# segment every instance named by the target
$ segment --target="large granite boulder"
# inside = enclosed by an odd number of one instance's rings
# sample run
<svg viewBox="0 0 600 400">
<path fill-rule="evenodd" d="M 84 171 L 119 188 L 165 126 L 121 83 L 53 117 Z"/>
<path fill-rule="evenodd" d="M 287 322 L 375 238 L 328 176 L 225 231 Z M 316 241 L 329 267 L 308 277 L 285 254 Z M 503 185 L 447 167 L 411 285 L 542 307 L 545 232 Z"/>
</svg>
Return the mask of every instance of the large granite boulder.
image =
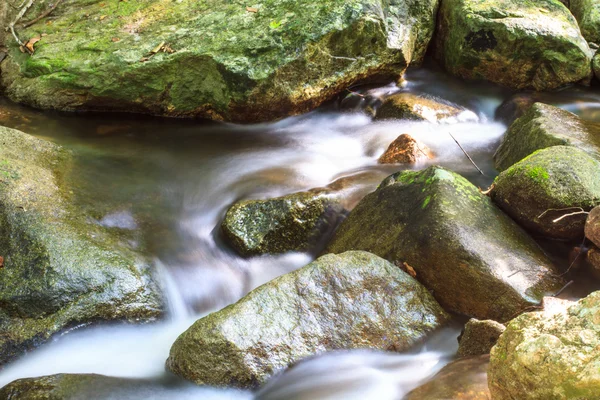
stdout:
<svg viewBox="0 0 600 400">
<path fill-rule="evenodd" d="M 410 266 L 419 281 L 432 291 L 437 300 L 447 309 L 480 319 L 508 320 L 531 306 L 539 303 L 545 293 L 557 290 L 563 285 L 556 276 L 551 262 L 530 237 L 473 185 L 461 176 L 443 168 L 434 166 L 422 171 L 403 171 L 388 177 L 377 190 L 364 198 L 341 225 L 325 251 L 339 253 L 349 250 L 366 250 L 402 266 Z"/>
<path fill-rule="evenodd" d="M 503 171 L 536 151 L 550 146 L 574 146 L 586 151 L 600 159 L 600 124 L 583 120 L 569 112 L 553 106 L 541 103 L 535 103 L 518 119 L 510 126 L 494 156 L 495 166 L 499 171 Z"/>
<path fill-rule="evenodd" d="M 518 0 L 444 0 L 440 8 L 436 46 L 436 56 L 451 74 L 468 79 L 483 79 L 518 89 L 548 90 L 591 78 L 591 59 L 593 54 L 581 33 L 576 20 L 565 6 L 557 0 L 522 1 Z"/>
<path fill-rule="evenodd" d="M 4 259 L 0 268 L 0 365 L 48 339 L 54 334 L 70 327 L 105 320 L 149 320 L 162 315 L 163 302 L 148 261 L 133 251 L 109 230 L 91 222 L 72 202 L 68 178 L 71 161 L 70 154 L 58 146 L 15 130 L 0 127 L 0 256 Z"/>
<path fill-rule="evenodd" d="M 0 65 L 2 85 L 6 95 L 15 101 L 37 107 L 64 110 L 100 110 L 139 112 L 172 116 L 184 116 L 246 122 L 267 120 L 307 111 L 334 97 L 348 86 L 374 78 L 398 79 L 408 65 L 421 63 L 434 30 L 439 0 L 407 0 L 391 2 L 378 0 L 320 1 L 310 0 L 301 2 L 269 0 L 254 4 L 211 0 L 207 1 L 185 0 L 166 3 L 160 0 L 99 1 L 73 0 L 60 4 L 51 15 L 25 29 L 16 28 L 21 40 L 40 38 L 34 45 L 35 54 L 21 53 L 12 35 L 4 35 L 4 44 L 10 48 L 9 57 Z M 22 20 L 32 20 L 39 14 L 31 10 Z"/>
<path fill-rule="evenodd" d="M 423 340 L 428 334 L 446 322 L 450 318 L 421 284 L 392 264 L 374 255 L 364 252 L 349 252 L 339 255 L 326 255 L 300 269 L 282 276 L 256 289 L 236 303 L 199 320 L 178 338 L 172 347 L 166 367 L 174 373 L 199 384 L 251 387 L 262 383 L 276 371 L 310 355 L 338 349 L 366 348 L 397 351 L 403 351 Z"/>
<path fill-rule="evenodd" d="M 577 20 L 583 36 L 589 42 L 600 44 L 600 3 L 596 0 L 570 0 L 569 8 Z"/>
<path fill-rule="evenodd" d="M 600 204 L 600 162 L 584 151 L 572 146 L 554 146 L 537 151 L 504 171 L 495 179 L 491 196 L 496 204 L 525 228 L 546 237 L 559 239 L 574 240 L 583 238 L 586 215 L 583 211 L 588 211 Z"/>
<path fill-rule="evenodd" d="M 496 346 L 492 349 L 488 374 L 488 381 L 493 399 L 547 400 L 596 399 L 600 390 L 600 376 L 598 372 L 600 363 L 600 292 L 595 292 L 571 306 L 549 312 L 534 312 L 524 314 L 513 320 L 501 336 Z"/>
<path fill-rule="evenodd" d="M 276 254 L 294 251 L 308 251 L 316 248 L 321 240 L 332 232 L 343 216 L 344 209 L 338 196 L 327 190 L 314 190 L 305 192 L 300 192 L 277 198 L 262 200 L 248 200 L 239 202 L 233 205 L 227 212 L 221 227 L 224 236 L 237 252 L 244 256 L 248 256 L 264 254 Z"/>
</svg>

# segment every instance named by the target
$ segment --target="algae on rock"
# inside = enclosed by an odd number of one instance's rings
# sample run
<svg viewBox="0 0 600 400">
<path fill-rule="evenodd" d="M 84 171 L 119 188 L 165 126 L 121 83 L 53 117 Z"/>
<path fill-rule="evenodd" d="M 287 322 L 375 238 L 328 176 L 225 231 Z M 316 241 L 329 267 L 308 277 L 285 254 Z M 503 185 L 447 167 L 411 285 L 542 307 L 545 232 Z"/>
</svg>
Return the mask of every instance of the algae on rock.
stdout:
<svg viewBox="0 0 600 400">
<path fill-rule="evenodd" d="M 425 288 L 411 277 L 389 262 L 367 252 L 347 252 L 339 255 L 326 255 L 300 269 L 282 276 L 252 291 L 238 302 L 199 320 L 178 338 L 171 349 L 167 367 L 172 372 L 194 382 L 207 385 L 252 387 L 264 382 L 269 376 L 303 358 L 330 350 L 364 348 L 397 351 L 406 350 L 423 340 L 428 334 L 448 321 L 449 317 Z"/>
<path fill-rule="evenodd" d="M 577 20 L 581 30 L 581 32 L 585 39 L 589 42 L 600 44 L 600 3 L 596 0 L 570 0 L 569 8 Z"/>
<path fill-rule="evenodd" d="M 65 179 L 71 165 L 70 154 L 59 146 L 11 129 L 0 127 L 0 253 L 4 258 L 4 267 L 0 269 L 0 365 L 48 339 L 54 334 L 70 327 L 102 320 L 150 320 L 162 315 L 163 301 L 148 262 L 103 228 L 90 222 L 69 200 L 70 194 Z"/>
</svg>

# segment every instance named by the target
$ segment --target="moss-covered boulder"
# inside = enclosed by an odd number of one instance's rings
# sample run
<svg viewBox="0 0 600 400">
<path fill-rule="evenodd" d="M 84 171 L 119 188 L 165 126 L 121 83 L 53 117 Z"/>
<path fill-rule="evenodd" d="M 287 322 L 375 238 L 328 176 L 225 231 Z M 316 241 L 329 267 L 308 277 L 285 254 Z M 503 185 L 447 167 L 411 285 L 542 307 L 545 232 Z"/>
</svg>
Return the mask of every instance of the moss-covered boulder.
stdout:
<svg viewBox="0 0 600 400">
<path fill-rule="evenodd" d="M 471 111 L 465 109 L 436 98 L 417 95 L 413 93 L 405 92 L 391 95 L 384 100 L 381 106 L 377 109 L 375 118 L 379 120 L 392 119 L 436 122 L 452 122 L 468 120 L 475 121 L 478 119 L 477 115 Z"/>
<path fill-rule="evenodd" d="M 342 217 L 344 210 L 339 198 L 333 192 L 325 190 L 304 191 L 277 198 L 262 200 L 247 200 L 236 203 L 228 210 L 222 223 L 221 228 L 224 236 L 234 249 L 244 256 L 248 256 L 264 254 L 275 254 L 293 251 L 306 251 L 315 249 L 323 238 L 332 232 Z"/>
<path fill-rule="evenodd" d="M 129 0 L 125 1 L 73 0 L 60 4 L 51 15 L 28 28 L 17 30 L 23 40 L 40 36 L 33 55 L 21 53 L 10 35 L 5 35 L 5 43 L 10 49 L 10 57 L 1 64 L 2 87 L 12 100 L 37 107 L 64 110 L 102 110 L 141 112 L 161 115 L 206 117 L 211 119 L 249 122 L 272 119 L 309 110 L 334 97 L 348 86 L 374 77 L 392 79 L 400 77 L 408 65 L 421 62 L 433 33 L 439 0 L 408 0 L 392 3 L 380 0 L 320 1 L 268 0 L 255 4 L 215 0 L 195 1 Z M 36 15 L 28 13 L 23 20 L 33 19 Z"/>
<path fill-rule="evenodd" d="M 500 335 L 505 329 L 504 325 L 492 320 L 484 320 L 470 319 L 465 326 L 463 331 L 459 337 L 459 347 L 457 353 L 458 357 L 465 357 L 489 354 L 492 348 L 496 343 Z"/>
<path fill-rule="evenodd" d="M 405 398 L 405 400 L 487 400 L 491 398 L 487 383 L 487 371 L 489 363 L 489 355 L 484 356 L 464 358 L 451 362 L 443 368 L 428 382 L 410 392 Z"/>
<path fill-rule="evenodd" d="M 409 265 L 416 273 L 416 278 L 432 291 L 437 300 L 447 309 L 480 319 L 508 320 L 532 305 L 539 304 L 545 292 L 557 290 L 562 286 L 561 279 L 556 278 L 550 261 L 531 238 L 514 222 L 494 205 L 491 200 L 463 177 L 446 169 L 434 166 L 421 171 L 403 171 L 386 178 L 377 190 L 364 198 L 340 226 L 326 250 L 332 253 L 339 253 L 349 250 L 365 250 L 378 255 L 400 266 Z"/>
<path fill-rule="evenodd" d="M 595 292 L 570 307 L 552 313 L 540 312 L 526 313 L 513 320 L 501 336 L 496 346 L 492 349 L 488 374 L 488 381 L 493 399 L 554 400 L 596 399 L 600 390 L 600 376 L 599 372 L 600 356 L 600 292 Z"/>
<path fill-rule="evenodd" d="M 554 89 L 570 83 L 589 80 L 591 76 L 591 59 L 593 54 L 580 32 L 577 22 L 566 7 L 557 0 L 524 1 L 520 0 L 444 0 L 441 4 L 436 37 L 436 56 L 451 74 L 468 79 L 483 79 L 518 89 L 530 89 L 541 90 Z"/>
<path fill-rule="evenodd" d="M 327 255 L 298 270 L 280 277 L 256 289 L 236 303 L 199 320 L 178 338 L 171 350 L 166 367 L 178 375 L 200 384 L 250 387 L 262 383 L 275 372 L 311 355 L 337 349 L 367 348 L 398 351 L 406 350 L 420 341 L 449 318 L 427 290 L 414 279 L 389 262 L 367 252 L 349 252 L 339 255 Z"/>
<path fill-rule="evenodd" d="M 54 144 L 37 139 L 18 131 L 0 127 L 0 256 L 4 258 L 0 271 L 0 364 L 49 339 L 53 334 L 70 327 L 102 320 L 149 320 L 160 315 L 163 307 L 161 297 L 151 274 L 151 267 L 145 259 L 133 252 L 116 237 L 104 228 L 89 221 L 82 211 L 69 202 L 71 196 L 67 180 L 71 163 L 70 154 Z"/>
<path fill-rule="evenodd" d="M 549 238 L 572 240 L 583 238 L 586 218 L 584 213 L 563 217 L 581 210 L 588 211 L 600 204 L 600 162 L 582 150 L 568 146 L 553 146 L 536 152 L 504 171 L 496 178 L 491 195 L 496 204 L 526 229 Z"/>
<path fill-rule="evenodd" d="M 570 0 L 569 8 L 577 20 L 582 34 L 587 41 L 600 44 L 600 3 L 596 0 Z"/>
<path fill-rule="evenodd" d="M 553 146 L 574 146 L 586 151 L 600 159 L 600 124 L 583 120 L 569 112 L 553 106 L 541 103 L 535 103 L 525 113 L 522 117 L 518 119 L 510 126 L 494 156 L 495 166 L 499 171 L 503 171 L 538 150 Z"/>
</svg>

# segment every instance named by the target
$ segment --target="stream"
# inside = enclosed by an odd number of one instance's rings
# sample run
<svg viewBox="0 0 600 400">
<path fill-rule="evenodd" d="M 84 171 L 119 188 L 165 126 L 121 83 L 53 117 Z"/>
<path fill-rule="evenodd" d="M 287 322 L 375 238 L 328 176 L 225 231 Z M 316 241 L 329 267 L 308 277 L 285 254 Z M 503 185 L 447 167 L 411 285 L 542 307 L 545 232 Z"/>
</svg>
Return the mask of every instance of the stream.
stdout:
<svg viewBox="0 0 600 400">
<path fill-rule="evenodd" d="M 87 394 L 86 399 L 366 399 L 398 399 L 429 378 L 454 357 L 463 319 L 436 334 L 420 347 L 403 355 L 363 350 L 340 352 L 313 359 L 271 380 L 258 392 L 196 387 L 165 373 L 164 364 L 173 341 L 195 320 L 238 300 L 253 288 L 313 261 L 318 248 L 313 254 L 298 253 L 242 259 L 220 240 L 218 226 L 228 206 L 242 199 L 267 198 L 337 183 L 349 208 L 378 186 L 382 179 L 401 168 L 423 169 L 427 163 L 404 167 L 377 164 L 377 159 L 393 140 L 405 132 L 429 146 L 437 156 L 429 162 L 457 171 L 485 191 L 495 177 L 492 157 L 507 127 L 494 119 L 495 110 L 512 92 L 493 85 L 459 81 L 431 67 L 409 70 L 404 88 L 382 83 L 380 87 L 351 89 L 362 95 L 333 102 L 313 112 L 272 123 L 241 125 L 127 115 L 69 114 L 33 110 L 0 99 L 0 124 L 61 144 L 75 153 L 76 167 L 67 174 L 76 201 L 95 223 L 121 231 L 133 247 L 153 256 L 161 284 L 170 304 L 166 320 L 146 325 L 112 324 L 74 329 L 59 336 L 0 370 L 0 388 L 15 379 L 60 373 L 92 373 L 129 379 Z M 364 111 L 370 97 L 400 90 L 434 96 L 472 110 L 449 124 L 402 121 L 375 121 Z M 600 93 L 580 87 L 544 95 L 544 101 L 571 111 L 586 119 L 600 121 Z M 453 140 L 453 136 L 485 174 L 480 174 Z M 557 256 L 559 268 L 565 270 L 567 261 Z"/>
</svg>

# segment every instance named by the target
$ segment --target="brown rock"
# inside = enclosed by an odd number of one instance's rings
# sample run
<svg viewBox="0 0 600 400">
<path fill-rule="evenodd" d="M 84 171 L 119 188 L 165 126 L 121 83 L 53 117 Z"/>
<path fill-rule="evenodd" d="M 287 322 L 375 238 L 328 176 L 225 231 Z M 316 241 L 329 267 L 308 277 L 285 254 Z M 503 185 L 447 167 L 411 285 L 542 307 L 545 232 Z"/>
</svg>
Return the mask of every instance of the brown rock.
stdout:
<svg viewBox="0 0 600 400">
<path fill-rule="evenodd" d="M 585 226 L 585 236 L 596 245 L 600 247 L 600 206 L 591 210 L 587 218 Z"/>
<path fill-rule="evenodd" d="M 392 95 L 385 99 L 383 103 L 376 112 L 376 119 L 403 119 L 434 122 L 448 122 L 453 119 L 456 120 L 459 118 L 475 121 L 479 118 L 474 113 L 465 109 L 434 98 L 420 96 L 410 93 L 405 92 Z"/>
<path fill-rule="evenodd" d="M 459 341 L 458 357 L 474 356 L 488 354 L 497 341 L 502 332 L 506 329 L 504 325 L 492 320 L 484 320 L 470 319 L 465 326 L 464 331 L 458 339 Z"/>
<path fill-rule="evenodd" d="M 434 156 L 431 150 L 425 145 L 421 143 L 408 134 L 402 134 L 390 144 L 388 148 L 378 161 L 381 164 L 400 164 L 404 163 L 413 164 L 423 160 L 432 159 Z"/>
<path fill-rule="evenodd" d="M 588 267 L 591 273 L 596 279 L 600 280 L 600 250 L 597 246 L 593 246 L 588 250 L 587 255 Z"/>
</svg>

